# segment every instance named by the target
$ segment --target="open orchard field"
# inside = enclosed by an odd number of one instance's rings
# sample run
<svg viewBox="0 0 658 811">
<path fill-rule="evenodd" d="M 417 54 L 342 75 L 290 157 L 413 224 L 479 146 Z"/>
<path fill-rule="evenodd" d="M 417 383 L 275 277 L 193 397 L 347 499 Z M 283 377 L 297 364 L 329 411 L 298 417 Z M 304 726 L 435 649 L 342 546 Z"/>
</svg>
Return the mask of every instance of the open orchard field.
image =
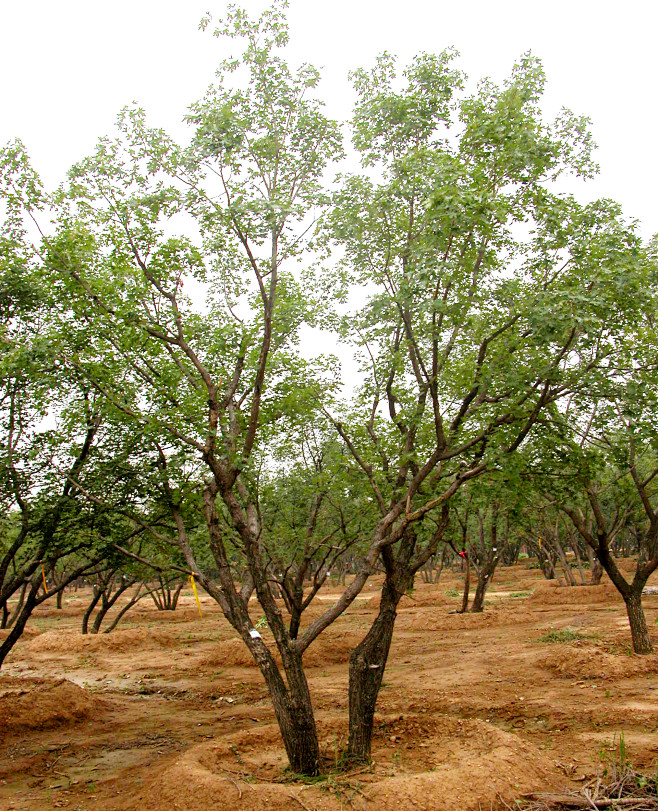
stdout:
<svg viewBox="0 0 658 811">
<path fill-rule="evenodd" d="M 308 649 L 305 659 L 319 727 L 324 777 L 295 782 L 285 771 L 286 757 L 264 682 L 247 651 L 209 597 L 202 593 L 200 619 L 191 590 L 184 591 L 176 612 L 159 611 L 144 600 L 111 635 L 81 636 L 79 627 L 86 594 L 67 591 L 62 611 L 47 603 L 38 608 L 21 642 L 14 648 L 0 677 L 0 808 L 35 811 L 52 807 L 76 809 L 313 809 L 501 809 L 532 791 L 574 791 L 618 758 L 620 740 L 636 769 L 654 772 L 658 755 L 658 656 L 633 656 L 623 602 L 609 582 L 597 587 L 556 587 L 525 562 L 498 570 L 483 614 L 458 614 L 460 574 L 444 571 L 438 584 L 419 584 L 401 603 L 384 684 L 377 707 L 371 766 L 345 771 L 336 768 L 347 733 L 348 653 L 370 627 L 377 607 L 379 580 L 373 580 L 349 611 Z M 644 597 L 647 621 L 657 642 L 658 594 Z M 339 591 L 327 586 L 307 622 Z M 251 615 L 258 620 L 258 605 L 254 601 Z"/>
</svg>

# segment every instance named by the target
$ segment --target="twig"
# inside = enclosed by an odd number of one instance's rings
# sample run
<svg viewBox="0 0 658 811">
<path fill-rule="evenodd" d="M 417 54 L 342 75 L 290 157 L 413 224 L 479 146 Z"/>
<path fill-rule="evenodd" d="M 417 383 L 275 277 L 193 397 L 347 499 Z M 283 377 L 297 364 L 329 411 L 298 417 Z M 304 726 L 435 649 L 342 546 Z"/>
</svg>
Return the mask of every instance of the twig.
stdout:
<svg viewBox="0 0 658 811">
<path fill-rule="evenodd" d="M 297 797 L 293 794 L 289 794 L 290 797 L 302 806 L 302 808 L 306 811 L 314 811 L 314 809 L 311 809 L 306 805 Z"/>
<path fill-rule="evenodd" d="M 237 782 L 231 777 L 227 775 L 226 774 L 226 779 L 230 781 L 236 788 L 238 792 L 239 796 L 239 799 L 242 799 L 242 791 L 239 786 Z"/>
</svg>

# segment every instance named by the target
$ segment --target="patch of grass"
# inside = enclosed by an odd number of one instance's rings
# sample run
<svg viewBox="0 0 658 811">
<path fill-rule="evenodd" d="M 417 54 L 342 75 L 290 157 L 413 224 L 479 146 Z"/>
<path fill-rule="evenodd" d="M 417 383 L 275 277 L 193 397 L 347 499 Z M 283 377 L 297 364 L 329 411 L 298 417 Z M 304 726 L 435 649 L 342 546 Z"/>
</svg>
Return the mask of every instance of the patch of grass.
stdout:
<svg viewBox="0 0 658 811">
<path fill-rule="evenodd" d="M 569 628 L 564 629 L 552 629 L 538 639 L 537 641 L 546 643 L 559 644 L 568 643 L 590 638 L 579 632 Z"/>
<path fill-rule="evenodd" d="M 534 592 L 531 590 L 523 590 L 521 591 L 513 592 L 506 596 L 509 598 L 525 598 L 531 596 Z"/>
<path fill-rule="evenodd" d="M 449 598 L 454 598 L 462 596 L 462 591 L 456 588 L 450 588 L 452 589 L 447 589 L 445 592 L 446 596 L 451 597 Z"/>
</svg>

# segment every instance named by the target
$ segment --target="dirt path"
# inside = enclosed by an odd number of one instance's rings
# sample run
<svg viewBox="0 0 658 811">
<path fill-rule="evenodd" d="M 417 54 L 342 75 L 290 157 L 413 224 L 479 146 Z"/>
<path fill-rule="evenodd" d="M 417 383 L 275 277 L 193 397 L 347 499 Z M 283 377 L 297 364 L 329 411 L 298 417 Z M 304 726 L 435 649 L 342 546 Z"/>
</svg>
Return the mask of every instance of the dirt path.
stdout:
<svg viewBox="0 0 658 811">
<path fill-rule="evenodd" d="M 285 760 L 264 684 L 243 646 L 207 596 L 202 600 L 203 618 L 199 619 L 191 594 L 183 596 L 178 612 L 160 612 L 143 602 L 113 634 L 83 637 L 78 633 L 84 595 L 67 595 L 62 612 L 44 605 L 35 617 L 29 634 L 15 650 L 0 676 L 0 809 L 186 809 L 234 808 L 361 809 L 489 809 L 532 790 L 572 788 L 602 767 L 622 732 L 629 757 L 639 768 L 652 768 L 658 759 L 658 657 L 632 656 L 623 604 L 611 587 L 556 589 L 520 565 L 500 572 L 483 615 L 456 615 L 458 578 L 446 573 L 437 585 L 419 585 L 411 598 L 403 598 L 378 709 L 372 767 L 306 785 L 285 780 Z M 367 630 L 376 606 L 376 585 L 371 598 L 359 602 L 309 649 L 306 657 L 327 769 L 338 759 L 347 731 L 347 661 L 350 649 Z M 658 594 L 645 597 L 647 620 L 654 630 L 658 612 Z"/>
</svg>

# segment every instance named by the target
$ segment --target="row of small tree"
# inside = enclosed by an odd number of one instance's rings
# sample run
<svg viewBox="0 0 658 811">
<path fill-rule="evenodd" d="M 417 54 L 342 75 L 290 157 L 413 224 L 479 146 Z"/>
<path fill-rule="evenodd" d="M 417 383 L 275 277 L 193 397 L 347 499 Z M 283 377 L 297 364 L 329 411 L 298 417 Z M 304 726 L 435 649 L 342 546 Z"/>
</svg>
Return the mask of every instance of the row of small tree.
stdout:
<svg viewBox="0 0 658 811">
<path fill-rule="evenodd" d="M 292 770 L 312 775 L 321 767 L 318 738 L 303 653 L 350 606 L 378 566 L 385 573 L 379 610 L 365 638 L 350 653 L 348 760 L 368 759 L 374 715 L 401 597 L 447 541 L 458 544 L 475 520 L 482 545 L 480 601 L 502 551 L 496 543 L 523 515 L 562 516 L 602 564 L 626 602 L 636 652 L 652 650 L 641 606 L 642 587 L 657 566 L 655 342 L 656 242 L 645 246 L 615 204 L 605 200 L 584 205 L 552 184 L 566 173 L 587 177 L 595 171 L 587 122 L 566 110 L 548 124 L 539 109 L 545 78 L 538 60 L 525 54 L 502 87 L 486 79 L 470 92 L 451 52 L 419 56 L 399 75 L 394 58 L 383 55 L 372 70 L 353 73 L 352 165 L 361 169 L 331 176 L 345 158 L 340 125 L 326 117 L 316 95 L 320 75 L 308 64 L 293 72 L 279 54 L 289 37 L 281 1 L 255 21 L 233 7 L 214 34 L 245 43 L 241 59 L 223 61 L 208 94 L 190 108 L 191 143 L 179 146 L 134 107 L 122 111 L 115 138 L 104 137 L 55 192 L 46 192 L 19 142 L 0 152 L 2 201 L 2 462 L 3 536 L 2 601 L 30 580 L 23 610 L 26 618 L 40 599 L 37 580 L 71 555 L 82 561 L 69 577 L 100 571 L 108 558 L 119 553 L 152 567 L 193 573 L 249 648 L 267 684 Z M 332 333 L 361 360 L 360 378 L 342 389 L 337 358 L 311 352 L 305 344 Z M 310 605 L 327 578 L 349 558 L 354 572 L 334 603 L 308 618 Z M 633 582 L 624 580 L 609 550 L 617 538 L 631 532 L 640 552 Z M 254 625 L 249 602 L 254 594 L 271 632 L 281 665 Z M 22 630 L 18 618 L 3 645 L 3 656 Z"/>
</svg>

